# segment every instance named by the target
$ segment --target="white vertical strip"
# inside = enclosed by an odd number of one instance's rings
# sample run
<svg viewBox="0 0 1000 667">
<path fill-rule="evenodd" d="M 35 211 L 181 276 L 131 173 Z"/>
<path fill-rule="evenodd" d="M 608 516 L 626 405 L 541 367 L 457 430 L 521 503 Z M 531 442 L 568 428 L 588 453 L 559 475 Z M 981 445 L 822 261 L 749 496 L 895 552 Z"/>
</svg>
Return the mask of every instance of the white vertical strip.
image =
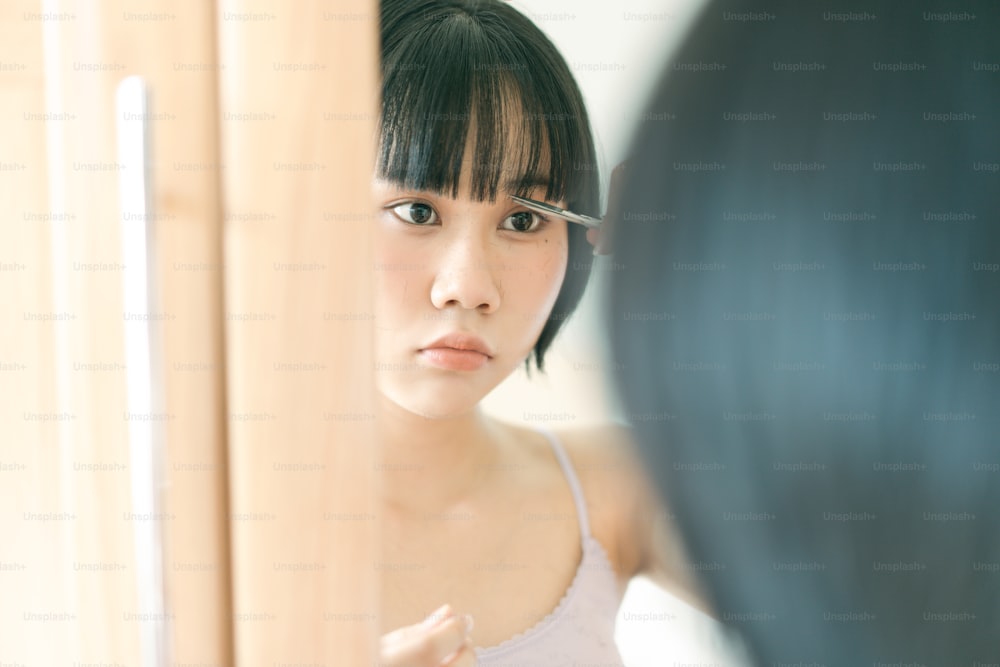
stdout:
<svg viewBox="0 0 1000 667">
<path fill-rule="evenodd" d="M 166 519 L 159 511 L 162 474 L 162 421 L 166 416 L 160 409 L 161 403 L 158 340 L 152 335 L 157 329 L 155 323 L 162 315 L 155 310 L 156 294 L 151 263 L 154 219 L 149 209 L 147 105 L 146 86 L 142 78 L 133 76 L 121 81 L 116 92 L 116 121 L 117 125 L 124 277 L 123 315 L 125 334 L 129 440 L 133 511 L 140 518 L 134 522 L 138 600 L 142 621 L 141 646 L 142 664 L 148 667 L 165 666 L 167 616 L 164 603 L 162 560 L 162 522 Z"/>
<path fill-rule="evenodd" d="M 46 122 L 47 187 L 50 222 L 52 307 L 55 314 L 70 313 L 71 297 L 69 290 L 72 283 L 69 271 L 67 205 L 65 181 L 68 166 L 65 153 L 66 139 L 64 133 L 65 123 Z M 74 413 L 70 354 L 73 329 L 77 325 L 69 318 L 53 317 L 53 365 L 56 403 L 54 407 L 57 413 Z M 47 113 L 59 114 L 66 111 L 62 93 L 64 87 L 60 35 L 61 21 L 42 21 L 45 105 Z M 59 484 L 61 505 L 57 510 L 71 512 L 76 508 L 64 505 L 76 497 L 75 478 L 68 463 L 74 456 L 71 420 L 59 419 L 57 423 L 59 460 L 64 462 Z M 59 0 L 43 0 L 43 14 L 58 15 L 60 11 Z M 65 541 L 63 553 L 74 553 L 73 531 L 60 531 Z M 73 608 L 77 608 L 76 586 L 68 586 Z"/>
</svg>

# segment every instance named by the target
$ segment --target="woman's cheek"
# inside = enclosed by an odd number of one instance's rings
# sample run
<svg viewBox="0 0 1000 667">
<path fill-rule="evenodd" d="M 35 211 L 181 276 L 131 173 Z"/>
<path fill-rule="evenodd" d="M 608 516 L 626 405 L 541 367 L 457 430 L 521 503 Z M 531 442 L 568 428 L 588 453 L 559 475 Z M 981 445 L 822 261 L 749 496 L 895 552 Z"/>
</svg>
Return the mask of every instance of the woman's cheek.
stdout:
<svg viewBox="0 0 1000 667">
<path fill-rule="evenodd" d="M 553 303 L 557 296 L 565 277 L 568 264 L 568 243 L 564 234 L 545 245 L 547 252 L 545 257 L 540 259 L 538 265 L 541 275 L 541 282 L 549 287 L 548 292 Z"/>
<path fill-rule="evenodd" d="M 377 234 L 374 244 L 374 287 L 375 307 L 381 326 L 395 329 L 407 319 L 406 313 L 419 307 L 419 284 L 424 273 L 425 261 L 418 254 L 413 252 L 412 243 L 406 243 L 404 239 L 393 238 L 391 234 Z"/>
<path fill-rule="evenodd" d="M 374 242 L 375 272 L 376 284 L 380 283 L 391 293 L 407 289 L 409 285 L 427 273 L 427 248 L 417 239 L 412 238 L 398 229 L 398 222 L 394 225 L 389 221 L 376 231 Z"/>
<path fill-rule="evenodd" d="M 537 252 L 523 258 L 519 264 L 522 270 L 512 272 L 507 278 L 512 288 L 508 293 L 522 295 L 519 304 L 509 304 L 521 313 L 525 319 L 531 322 L 538 331 L 532 332 L 537 335 L 545 323 L 557 298 L 563 283 L 568 264 L 568 246 L 564 239 L 555 238 L 541 244 Z"/>
</svg>

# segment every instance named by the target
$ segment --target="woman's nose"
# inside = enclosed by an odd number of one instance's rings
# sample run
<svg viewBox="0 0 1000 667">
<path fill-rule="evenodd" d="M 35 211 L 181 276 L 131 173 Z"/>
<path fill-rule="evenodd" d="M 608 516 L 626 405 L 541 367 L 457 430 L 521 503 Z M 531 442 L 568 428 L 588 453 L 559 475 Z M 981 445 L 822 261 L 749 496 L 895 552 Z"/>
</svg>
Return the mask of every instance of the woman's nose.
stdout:
<svg viewBox="0 0 1000 667">
<path fill-rule="evenodd" d="M 501 263 L 489 241 L 470 233 L 451 240 L 438 258 L 434 280 L 431 291 L 431 299 L 434 306 L 442 310 L 454 304 L 467 309 L 476 309 L 486 313 L 493 313 L 499 308 L 502 294 L 500 280 Z"/>
</svg>

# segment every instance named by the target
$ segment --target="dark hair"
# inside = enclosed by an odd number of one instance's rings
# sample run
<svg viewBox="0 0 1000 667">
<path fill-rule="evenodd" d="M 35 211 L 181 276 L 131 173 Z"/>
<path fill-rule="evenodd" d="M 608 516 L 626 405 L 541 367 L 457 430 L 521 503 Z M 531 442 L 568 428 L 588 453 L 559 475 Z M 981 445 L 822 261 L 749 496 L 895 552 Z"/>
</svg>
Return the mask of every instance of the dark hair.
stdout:
<svg viewBox="0 0 1000 667">
<path fill-rule="evenodd" d="M 594 141 L 582 97 L 569 68 L 550 40 L 529 20 L 506 3 L 493 0 L 384 0 L 381 5 L 382 105 L 377 175 L 404 187 L 457 195 L 470 125 L 475 126 L 475 163 L 472 167 L 472 196 L 493 202 L 504 184 L 501 179 L 517 175 L 513 193 L 525 196 L 535 183 L 547 182 L 546 200 L 564 199 L 570 209 L 595 214 L 600 203 Z M 534 347 L 535 364 L 542 371 L 545 352 L 582 297 L 590 274 L 592 252 L 583 227 L 568 225 L 569 260 L 565 279 L 551 313 Z M 548 157 L 548 173 L 538 171 Z M 530 356 L 525 365 L 530 372 Z"/>
<path fill-rule="evenodd" d="M 740 629 L 757 664 L 963 664 L 996 662 L 1000 621 L 1000 190 L 998 179 L 1000 87 L 997 83 L 999 4 L 976 3 L 942 12 L 919 3 L 871 2 L 846 10 L 835 3 L 789 2 L 711 2 L 662 78 L 636 138 L 613 240 L 618 264 L 606 302 L 618 388 L 640 449 L 674 515 L 698 575 L 722 620 Z"/>
</svg>

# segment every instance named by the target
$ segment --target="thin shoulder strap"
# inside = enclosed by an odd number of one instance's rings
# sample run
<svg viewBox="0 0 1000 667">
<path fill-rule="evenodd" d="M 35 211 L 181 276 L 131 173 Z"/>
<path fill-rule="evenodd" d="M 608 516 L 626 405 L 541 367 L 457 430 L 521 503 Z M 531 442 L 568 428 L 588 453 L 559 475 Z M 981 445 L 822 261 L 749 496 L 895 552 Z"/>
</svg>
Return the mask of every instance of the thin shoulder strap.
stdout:
<svg viewBox="0 0 1000 667">
<path fill-rule="evenodd" d="M 581 485 L 571 462 L 562 445 L 554 433 L 545 427 L 538 427 L 538 431 L 545 435 L 548 439 L 567 479 L 573 495 L 582 539 L 590 538 L 589 518 Z"/>
</svg>

